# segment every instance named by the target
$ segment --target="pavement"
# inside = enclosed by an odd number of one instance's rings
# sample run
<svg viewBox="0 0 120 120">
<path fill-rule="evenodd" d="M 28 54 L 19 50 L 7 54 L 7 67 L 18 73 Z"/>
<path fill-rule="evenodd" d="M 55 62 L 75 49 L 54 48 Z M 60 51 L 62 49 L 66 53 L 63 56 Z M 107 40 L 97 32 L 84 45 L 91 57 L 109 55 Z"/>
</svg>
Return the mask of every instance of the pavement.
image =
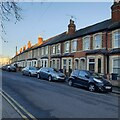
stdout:
<svg viewBox="0 0 120 120">
<path fill-rule="evenodd" d="M 3 98 L 2 99 L 2 119 L 10 118 L 8 119 L 17 118 L 21 118 L 21 117 L 13 107 Z"/>
<path fill-rule="evenodd" d="M 113 86 L 112 94 L 113 93 L 120 95 L 120 87 Z"/>
</svg>

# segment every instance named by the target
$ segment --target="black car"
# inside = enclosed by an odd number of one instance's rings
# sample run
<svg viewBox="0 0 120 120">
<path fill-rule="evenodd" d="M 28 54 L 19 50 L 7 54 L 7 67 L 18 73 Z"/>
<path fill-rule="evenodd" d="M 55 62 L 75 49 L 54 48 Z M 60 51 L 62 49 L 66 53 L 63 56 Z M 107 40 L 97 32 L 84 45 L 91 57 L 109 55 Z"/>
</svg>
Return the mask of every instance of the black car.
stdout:
<svg viewBox="0 0 120 120">
<path fill-rule="evenodd" d="M 66 76 L 64 74 L 57 70 L 53 68 L 47 68 L 49 67 L 45 68 L 47 67 L 43 68 L 42 68 L 37 71 L 37 78 L 40 79 L 40 78 L 49 80 L 50 81 L 65 81 Z"/>
<path fill-rule="evenodd" d="M 82 70 L 74 70 L 71 74 L 71 75 L 68 80 L 68 83 L 70 86 L 75 85 L 79 85 L 85 87 L 89 89 L 89 91 L 93 92 L 94 91 L 109 92 L 113 91 L 112 90 L 112 84 L 107 80 L 101 76 L 97 73 L 91 72 L 92 71 Z"/>
</svg>

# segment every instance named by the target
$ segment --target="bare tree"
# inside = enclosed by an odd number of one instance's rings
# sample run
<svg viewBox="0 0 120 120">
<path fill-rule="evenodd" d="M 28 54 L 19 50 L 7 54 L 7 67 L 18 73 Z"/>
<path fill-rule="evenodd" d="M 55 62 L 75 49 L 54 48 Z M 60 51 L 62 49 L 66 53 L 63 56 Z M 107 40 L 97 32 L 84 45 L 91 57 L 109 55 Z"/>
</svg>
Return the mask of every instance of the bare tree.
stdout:
<svg viewBox="0 0 120 120">
<path fill-rule="evenodd" d="M 20 12 L 22 10 L 19 6 L 17 2 L 14 2 L 14 0 L 10 1 L 11 0 L 5 0 L 7 1 L 2 2 L 4 1 L 0 2 L 0 18 L 1 30 L 1 34 L 5 34 L 6 34 L 4 22 L 6 21 L 10 21 L 12 17 L 13 18 L 14 16 L 15 20 L 15 24 L 18 20 L 19 22 L 22 18 Z M 2 35 L 1 36 L 1 38 L 4 39 Z"/>
</svg>

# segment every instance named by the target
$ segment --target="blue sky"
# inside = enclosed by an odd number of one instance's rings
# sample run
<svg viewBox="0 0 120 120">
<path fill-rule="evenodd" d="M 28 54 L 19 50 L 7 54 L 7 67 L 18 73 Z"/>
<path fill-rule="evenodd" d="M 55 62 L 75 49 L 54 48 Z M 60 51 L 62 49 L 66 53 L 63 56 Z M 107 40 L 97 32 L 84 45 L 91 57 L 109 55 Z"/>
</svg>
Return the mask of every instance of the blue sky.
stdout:
<svg viewBox="0 0 120 120">
<path fill-rule="evenodd" d="M 3 55 L 6 56 L 13 57 L 15 54 L 15 48 L 17 45 L 18 49 L 18 50 L 25 45 L 27 45 L 27 42 L 30 40 L 32 44 L 32 45 L 36 43 L 39 35 L 46 39 L 61 33 L 65 31 L 67 31 L 67 27 L 69 23 L 70 17 L 70 15 L 73 15 L 76 19 L 75 18 L 75 22 L 77 29 L 77 30 L 87 26 L 90 25 L 100 22 L 107 19 L 111 18 L 111 8 L 112 2 L 108 2 L 104 3 L 100 2 L 95 3 L 95 2 L 69 2 L 48 2 L 43 3 L 37 2 L 25 2 L 23 3 L 19 3 L 21 8 L 23 9 L 21 12 L 23 19 L 24 20 L 22 20 L 16 24 L 15 23 L 14 19 L 13 18 L 10 22 L 6 22 L 5 25 L 7 34 L 5 37 L 5 39 L 9 42 L 7 43 L 3 43 Z"/>
</svg>

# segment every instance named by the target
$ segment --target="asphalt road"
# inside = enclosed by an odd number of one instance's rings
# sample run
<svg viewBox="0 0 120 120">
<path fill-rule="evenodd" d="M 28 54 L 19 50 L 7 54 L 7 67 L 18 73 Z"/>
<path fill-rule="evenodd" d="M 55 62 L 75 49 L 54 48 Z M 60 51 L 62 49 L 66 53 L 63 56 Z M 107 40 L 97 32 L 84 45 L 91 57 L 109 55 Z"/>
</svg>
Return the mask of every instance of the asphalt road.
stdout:
<svg viewBox="0 0 120 120">
<path fill-rule="evenodd" d="M 49 82 L 45 80 L 38 79 L 34 77 L 23 76 L 21 73 L 6 72 L 2 72 L 2 89 L 15 100 L 30 113 L 36 117 L 37 118 L 118 118 L 118 100 L 119 96 L 112 93 L 93 93 L 86 90 L 82 88 L 72 87 L 68 86 L 67 83 L 57 82 Z M 4 105 L 4 100 L 3 103 Z M 4 110 L 3 113 L 4 115 Z"/>
</svg>

